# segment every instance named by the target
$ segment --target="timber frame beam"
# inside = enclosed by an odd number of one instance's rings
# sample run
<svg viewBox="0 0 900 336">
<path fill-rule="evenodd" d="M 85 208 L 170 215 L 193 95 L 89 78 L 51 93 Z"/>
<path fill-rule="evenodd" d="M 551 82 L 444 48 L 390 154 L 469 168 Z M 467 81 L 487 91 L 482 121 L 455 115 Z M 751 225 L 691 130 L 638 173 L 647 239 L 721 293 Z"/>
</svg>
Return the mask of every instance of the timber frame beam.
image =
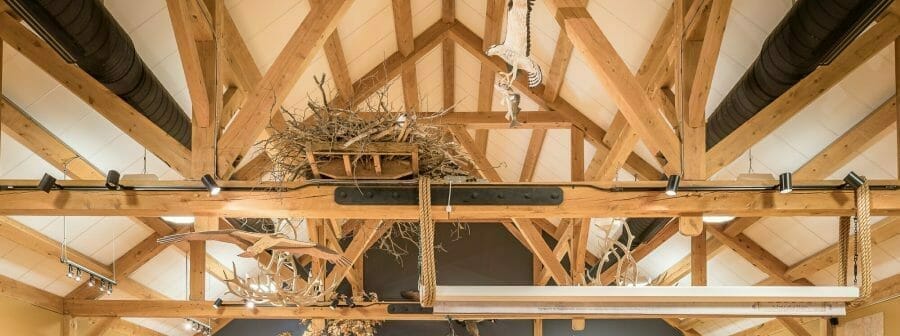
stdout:
<svg viewBox="0 0 900 336">
<path fill-rule="evenodd" d="M 240 217 L 271 217 L 350 218 L 371 219 L 375 218 L 418 219 L 417 205 L 341 205 L 334 200 L 338 185 L 298 182 L 277 185 L 262 183 L 220 182 L 224 189 L 218 196 L 210 196 L 199 182 L 161 182 L 137 186 L 135 190 L 113 191 L 102 189 L 103 181 L 59 181 L 63 189 L 45 193 L 36 189 L 37 180 L 0 180 L 5 190 L 0 193 L 0 215 L 104 215 L 156 217 L 166 215 L 186 215 Z M 624 216 L 631 217 L 662 217 L 717 213 L 741 216 L 842 216 L 854 213 L 854 190 L 842 188 L 844 181 L 797 181 L 794 188 L 801 189 L 806 185 L 822 186 L 816 190 L 796 190 L 792 193 L 782 194 L 774 190 L 775 181 L 759 181 L 752 184 L 723 181 L 684 182 L 678 196 L 670 197 L 663 193 L 665 181 L 646 182 L 590 183 L 566 183 L 562 186 L 562 202 L 558 205 L 501 205 L 489 206 L 457 205 L 452 213 L 446 213 L 441 205 L 434 205 L 433 211 L 437 220 L 452 219 L 464 220 L 506 218 L 512 212 L 523 218 L 544 218 L 551 217 L 574 218 Z M 900 194 L 898 180 L 872 181 L 872 214 L 878 216 L 900 216 Z M 493 185 L 514 186 L 561 186 L 552 184 L 483 184 L 456 184 L 454 188 L 485 188 Z M 756 191 L 729 191 L 721 188 L 752 186 L 768 189 Z"/>
</svg>

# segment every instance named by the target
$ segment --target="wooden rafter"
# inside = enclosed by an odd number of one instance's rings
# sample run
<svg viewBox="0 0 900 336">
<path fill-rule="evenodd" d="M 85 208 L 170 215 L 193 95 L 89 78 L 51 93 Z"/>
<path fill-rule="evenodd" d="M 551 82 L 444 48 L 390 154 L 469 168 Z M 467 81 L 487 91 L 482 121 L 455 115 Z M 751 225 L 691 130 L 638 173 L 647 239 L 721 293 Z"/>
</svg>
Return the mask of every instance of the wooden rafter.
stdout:
<svg viewBox="0 0 900 336">
<path fill-rule="evenodd" d="M 0 14 L 0 38 L 54 78 L 117 127 L 177 171 L 186 172 L 190 170 L 191 151 L 181 144 L 144 116 L 89 75 L 75 65 L 66 63 L 49 45 L 10 16 L 5 14 Z"/>
<path fill-rule="evenodd" d="M 486 50 L 492 45 L 499 44 L 506 10 L 506 0 L 487 0 L 486 5 L 483 37 L 482 38 L 482 50 Z M 480 72 L 478 85 L 477 108 L 482 111 L 492 111 L 494 96 L 494 82 L 496 75 L 496 71 L 488 65 L 482 64 L 480 68 Z M 488 130 L 476 130 L 475 137 L 475 141 L 479 149 L 482 153 L 486 152 L 489 136 Z"/>
<path fill-rule="evenodd" d="M 839 82 L 852 71 L 893 42 L 900 33 L 900 17 L 888 13 L 884 18 L 863 33 L 827 66 L 822 66 L 818 68 L 779 97 L 709 150 L 707 156 L 707 176 L 711 176 L 743 154 L 753 145 L 771 133 L 813 101 Z"/>
<path fill-rule="evenodd" d="M 571 122 L 573 126 L 584 131 L 587 140 L 601 153 L 609 152 L 609 147 L 601 141 L 607 132 L 562 98 L 551 101 L 545 100 L 543 92 L 545 88 L 542 84 L 535 88 L 528 88 L 525 77 L 520 77 L 513 84 L 515 88 L 537 104 L 542 108 L 560 113 Z M 481 47 L 483 42 L 476 34 L 461 24 L 456 24 L 449 31 L 449 36 L 461 47 L 477 58 L 481 63 L 493 66 L 495 71 L 506 71 L 506 64 L 498 58 L 491 58 L 485 55 Z M 651 165 L 632 152 L 626 161 L 625 168 L 629 171 L 643 179 L 654 180 L 660 178 L 660 173 Z"/>
<path fill-rule="evenodd" d="M 572 7 L 563 1 L 555 0 L 547 3 L 552 15 L 558 20 L 575 47 L 584 56 L 589 67 L 598 77 L 622 111 L 629 124 L 650 147 L 662 153 L 670 163 L 677 166 L 681 156 L 676 146 L 679 142 L 674 132 L 660 113 L 653 107 L 650 98 L 607 39 L 588 11 L 582 7 Z"/>
<path fill-rule="evenodd" d="M 399 53 L 407 58 L 415 49 L 412 22 L 412 14 L 410 0 L 392 0 L 392 4 L 395 32 Z M 401 73 L 401 78 L 403 89 L 404 106 L 406 110 L 414 110 L 418 109 L 419 101 L 418 82 L 415 62 L 402 68 Z"/>
<path fill-rule="evenodd" d="M 385 234 L 392 224 L 391 222 L 379 220 L 367 220 L 356 232 L 349 246 L 344 250 L 343 255 L 351 261 L 351 265 L 361 264 L 366 250 Z M 327 276 L 324 283 L 328 285 L 335 284 L 339 284 L 350 272 L 350 267 L 336 265 Z"/>
<path fill-rule="evenodd" d="M 324 2 L 315 12 L 308 13 L 265 75 L 251 92 L 234 119 L 218 141 L 218 171 L 221 176 L 229 177 L 243 156 L 270 122 L 272 114 L 281 113 L 277 108 L 284 99 L 311 61 L 314 51 L 324 43 L 325 37 L 333 31 L 340 19 L 350 6 L 352 0 L 336 0 Z"/>
</svg>

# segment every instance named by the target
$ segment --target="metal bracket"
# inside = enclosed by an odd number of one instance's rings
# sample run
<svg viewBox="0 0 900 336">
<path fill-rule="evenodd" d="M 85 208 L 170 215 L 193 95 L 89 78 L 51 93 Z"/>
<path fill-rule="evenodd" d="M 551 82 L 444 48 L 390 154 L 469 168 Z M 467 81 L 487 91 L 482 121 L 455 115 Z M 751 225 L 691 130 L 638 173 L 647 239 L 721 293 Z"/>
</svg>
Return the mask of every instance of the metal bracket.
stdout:
<svg viewBox="0 0 900 336">
<path fill-rule="evenodd" d="M 433 310 L 432 308 L 426 308 L 417 303 L 407 303 L 402 304 L 389 304 L 386 311 L 390 314 L 432 314 Z"/>
<path fill-rule="evenodd" d="M 563 202 L 563 193 L 560 187 L 479 186 L 455 186 L 442 185 L 432 186 L 431 193 L 432 205 L 444 205 L 448 204 L 453 205 L 558 205 Z M 337 204 L 346 205 L 418 205 L 418 189 L 414 186 L 361 186 L 357 187 L 346 186 L 336 188 L 334 199 Z"/>
</svg>

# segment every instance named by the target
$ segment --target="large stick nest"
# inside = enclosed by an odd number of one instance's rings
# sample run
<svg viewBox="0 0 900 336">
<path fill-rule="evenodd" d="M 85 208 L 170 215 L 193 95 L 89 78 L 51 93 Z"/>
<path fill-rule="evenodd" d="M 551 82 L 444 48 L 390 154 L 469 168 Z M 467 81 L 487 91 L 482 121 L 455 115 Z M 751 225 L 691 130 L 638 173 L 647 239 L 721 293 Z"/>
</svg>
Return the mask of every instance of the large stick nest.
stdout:
<svg viewBox="0 0 900 336">
<path fill-rule="evenodd" d="M 438 118 L 445 114 L 449 109 L 430 115 L 418 115 L 413 111 L 406 111 L 396 108 L 389 103 L 386 88 L 376 93 L 374 97 L 357 106 L 340 106 L 347 105 L 328 101 L 323 77 L 316 79 L 322 98 L 309 98 L 308 111 L 283 111 L 288 118 L 286 129 L 274 132 L 262 145 L 274 163 L 273 177 L 280 181 L 291 181 L 314 178 L 306 154 L 308 146 L 317 143 L 325 143 L 337 148 L 347 148 L 352 145 L 365 149 L 368 143 L 408 143 L 418 145 L 419 176 L 438 179 L 448 176 L 470 176 L 469 171 L 463 168 L 472 166 L 470 160 L 442 127 L 422 124 L 421 120 Z M 368 155 L 354 155 L 353 165 L 371 164 L 372 157 Z M 329 157 L 317 157 L 315 161 L 343 160 L 339 154 Z M 391 160 L 390 156 L 381 160 Z"/>
</svg>

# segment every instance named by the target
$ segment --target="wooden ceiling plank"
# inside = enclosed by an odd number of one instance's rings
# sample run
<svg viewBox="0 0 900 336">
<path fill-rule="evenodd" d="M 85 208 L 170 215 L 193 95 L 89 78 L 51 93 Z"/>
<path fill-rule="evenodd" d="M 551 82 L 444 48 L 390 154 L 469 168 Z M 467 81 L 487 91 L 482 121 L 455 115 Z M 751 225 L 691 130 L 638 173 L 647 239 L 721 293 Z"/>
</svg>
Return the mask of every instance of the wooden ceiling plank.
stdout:
<svg viewBox="0 0 900 336">
<path fill-rule="evenodd" d="M 840 249 L 839 244 L 835 243 L 791 266 L 785 272 L 785 276 L 792 281 L 806 278 L 826 268 L 836 264 L 840 261 Z M 875 245 L 888 240 L 900 234 L 900 218 L 893 217 L 886 218 L 874 224 L 872 228 L 872 238 Z"/>
<path fill-rule="evenodd" d="M 156 256 L 169 246 L 160 244 L 156 240 L 162 236 L 154 233 L 143 240 L 121 256 L 115 261 L 116 269 L 116 281 L 118 282 L 117 289 L 122 290 L 130 294 L 147 299 L 161 299 L 166 297 L 152 289 L 141 284 L 130 278 L 130 275 L 141 266 Z M 82 284 L 75 289 L 66 296 L 67 299 L 96 299 L 105 294 L 83 282 Z M 187 232 L 187 228 L 184 228 L 177 232 Z"/>
<path fill-rule="evenodd" d="M 212 93 L 208 94 L 207 77 L 204 73 L 203 58 L 212 56 L 214 62 L 216 54 L 210 55 L 205 53 L 201 56 L 201 50 L 198 46 L 198 41 L 213 41 L 213 37 L 208 23 L 195 20 L 196 16 L 191 11 L 191 1 L 166 0 L 167 7 L 186 80 L 191 99 L 192 123 L 199 122 L 204 125 L 209 124 L 213 118 L 209 98 Z M 206 28 L 206 36 L 200 37 L 202 28 Z"/>
<path fill-rule="evenodd" d="M 644 89 L 612 46 L 587 10 L 582 7 L 560 7 L 561 0 L 547 2 L 552 14 L 556 17 L 574 45 L 585 58 L 588 65 L 598 77 L 613 98 L 631 126 L 649 146 L 661 152 L 671 164 L 677 166 L 680 159 L 678 146 L 680 142 L 661 114 L 654 107 Z"/>
<path fill-rule="evenodd" d="M 596 148 L 599 153 L 606 153 L 609 149 L 608 145 L 603 144 L 602 140 L 606 134 L 606 131 L 563 99 L 559 98 L 551 102 L 544 99 L 544 86 L 540 85 L 535 88 L 528 88 L 525 77 L 519 77 L 512 85 L 542 108 L 558 112 L 570 121 L 574 127 L 584 130 L 587 140 Z M 466 50 L 483 64 L 491 65 L 495 71 L 506 71 L 506 64 L 498 58 L 490 58 L 483 53 L 482 46 L 483 42 L 476 34 L 461 24 L 456 24 L 449 31 L 449 37 L 456 41 L 457 45 Z M 641 178 L 654 180 L 660 177 L 660 172 L 633 152 L 626 161 L 625 168 L 630 172 L 637 175 Z"/>
<path fill-rule="evenodd" d="M 788 266 L 783 262 L 753 241 L 753 240 L 742 233 L 732 237 L 727 235 L 714 225 L 707 225 L 706 230 L 715 238 L 734 251 L 739 255 L 751 263 L 760 270 L 765 273 L 781 282 L 788 284 L 794 282 L 785 276 Z M 807 285 L 813 285 L 808 281 L 801 280 L 798 282 Z"/>
<path fill-rule="evenodd" d="M 61 258 L 61 248 L 60 243 L 25 225 L 9 217 L 0 217 L 0 236 L 20 246 L 33 252 L 54 260 Z M 103 264 L 96 261 L 92 258 L 72 249 L 67 249 L 67 256 L 71 260 L 105 276 L 112 277 L 112 271 L 109 266 Z M 65 273 L 66 269 L 65 264 L 59 263 L 59 273 Z"/>
<path fill-rule="evenodd" d="M 230 125 L 218 141 L 218 172 L 225 177 L 230 176 L 242 157 L 270 122 L 272 114 L 280 113 L 278 109 L 272 110 L 273 106 L 279 106 L 307 67 L 319 46 L 323 44 L 326 36 L 332 32 L 351 4 L 352 0 L 335 0 L 325 2 L 315 11 L 308 14 L 288 41 L 286 45 L 267 72 L 252 91 Z"/>
<path fill-rule="evenodd" d="M 190 171 L 191 151 L 176 140 L 123 100 L 75 65 L 66 62 L 44 41 L 8 15 L 0 15 L 0 38 L 54 78 L 117 127 L 177 171 Z"/>
<path fill-rule="evenodd" d="M 890 14 L 862 34 L 854 41 L 829 65 L 818 68 L 747 121 L 708 151 L 707 158 L 707 177 L 711 176 L 729 164 L 800 111 L 839 82 L 847 75 L 890 44 L 900 35 L 900 17 Z"/>
<path fill-rule="evenodd" d="M 0 296 L 20 301 L 60 314 L 64 313 L 63 298 L 21 282 L 11 278 L 0 275 Z"/>
<path fill-rule="evenodd" d="M 879 107 L 822 150 L 794 173 L 795 178 L 814 179 L 826 178 L 886 136 L 895 129 L 896 121 L 896 112 L 895 95 L 887 100 Z"/>
<path fill-rule="evenodd" d="M 455 71 L 456 67 L 455 62 L 455 45 L 453 41 L 449 40 L 444 40 L 442 43 L 442 84 L 443 88 L 442 105 L 443 109 L 448 109 L 451 113 L 456 110 L 454 107 L 456 103 L 455 92 Z M 452 0 L 445 0 L 445 2 L 452 2 Z"/>
<path fill-rule="evenodd" d="M 439 22 L 432 25 L 417 36 L 414 41 L 415 48 L 412 53 L 404 57 L 399 51 L 389 56 L 382 62 L 374 67 L 353 84 L 353 90 L 355 94 L 351 103 L 355 104 L 368 98 L 396 78 L 401 75 L 402 69 L 406 67 L 413 66 L 420 59 L 426 55 L 434 48 L 445 40 L 447 31 L 458 23 L 447 23 Z M 339 101 L 343 101 L 348 98 L 340 97 L 336 97 L 332 100 Z"/>
<path fill-rule="evenodd" d="M 61 171 L 67 171 L 69 177 L 79 179 L 104 179 L 105 177 L 97 168 L 93 166 L 71 148 L 62 142 L 51 133 L 12 102 L 3 97 L 0 106 L 2 110 L 0 122 L 3 132 Z"/>
</svg>

